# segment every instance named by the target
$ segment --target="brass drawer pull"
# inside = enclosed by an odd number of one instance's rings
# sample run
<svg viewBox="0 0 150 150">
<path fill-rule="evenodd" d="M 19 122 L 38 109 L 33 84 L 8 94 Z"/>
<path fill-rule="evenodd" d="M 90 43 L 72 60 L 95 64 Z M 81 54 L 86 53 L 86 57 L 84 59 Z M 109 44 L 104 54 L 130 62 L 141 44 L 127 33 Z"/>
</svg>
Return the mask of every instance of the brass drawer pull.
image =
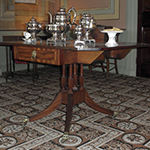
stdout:
<svg viewBox="0 0 150 150">
<path fill-rule="evenodd" d="M 36 51 L 34 51 L 36 50 L 32 51 L 31 58 L 31 60 L 35 60 L 37 55 Z"/>
</svg>

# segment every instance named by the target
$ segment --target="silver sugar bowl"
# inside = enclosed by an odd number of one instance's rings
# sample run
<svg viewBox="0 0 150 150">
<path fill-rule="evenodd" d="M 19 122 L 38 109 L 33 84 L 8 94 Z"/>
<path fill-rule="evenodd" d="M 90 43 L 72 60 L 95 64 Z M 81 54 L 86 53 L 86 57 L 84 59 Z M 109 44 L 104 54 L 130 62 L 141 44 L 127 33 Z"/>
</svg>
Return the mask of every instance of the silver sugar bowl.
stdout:
<svg viewBox="0 0 150 150">
<path fill-rule="evenodd" d="M 44 23 L 41 23 L 37 22 L 35 18 L 33 16 L 32 18 L 28 23 L 24 23 L 27 25 L 26 30 L 28 32 L 31 34 L 31 42 L 37 42 L 35 41 L 40 40 L 40 43 L 42 41 L 37 35 L 42 29 L 42 24 Z"/>
<path fill-rule="evenodd" d="M 59 9 L 59 10 L 54 17 L 54 23 L 58 25 L 59 27 L 59 29 L 61 33 L 61 39 L 62 41 L 66 41 L 66 37 L 64 35 L 69 29 L 70 31 L 70 29 L 74 23 L 74 22 L 76 18 L 76 12 L 74 8 L 75 7 L 70 8 L 67 13 L 66 10 L 66 9 L 62 7 L 62 8 Z M 72 13 L 71 12 L 73 12 L 73 15 L 72 17 L 71 15 Z M 71 21 L 72 19 L 72 23 Z M 72 18 L 73 17 L 73 20 Z"/>
</svg>

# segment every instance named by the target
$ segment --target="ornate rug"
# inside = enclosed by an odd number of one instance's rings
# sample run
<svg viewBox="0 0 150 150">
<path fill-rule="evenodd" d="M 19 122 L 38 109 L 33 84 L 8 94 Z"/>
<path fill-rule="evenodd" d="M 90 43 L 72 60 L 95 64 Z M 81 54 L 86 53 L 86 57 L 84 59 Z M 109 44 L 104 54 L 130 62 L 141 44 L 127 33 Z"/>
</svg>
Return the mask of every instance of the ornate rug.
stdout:
<svg viewBox="0 0 150 150">
<path fill-rule="evenodd" d="M 94 71 L 89 76 L 89 71 L 85 69 L 84 72 L 85 78 L 85 82 L 84 86 L 93 100 L 100 106 L 119 112 L 119 115 L 114 119 L 110 116 L 96 111 L 87 106 L 84 102 L 73 107 L 73 113 L 72 124 L 71 126 L 69 140 L 64 143 L 60 143 L 64 130 L 66 106 L 62 105 L 55 111 L 43 118 L 33 122 L 28 122 L 24 129 L 21 124 L 22 120 L 28 116 L 30 117 L 40 112 L 50 105 L 60 90 L 61 67 L 49 66 L 47 67 L 38 69 L 39 77 L 33 84 L 31 76 L 27 76 L 27 72 L 20 72 L 16 75 L 14 75 L 14 79 L 7 83 L 2 83 L 0 87 L 0 149 L 5 150 L 150 150 L 150 79 L 144 78 L 133 77 L 122 75 L 111 74 L 107 80 L 105 77 L 105 73 Z"/>
</svg>

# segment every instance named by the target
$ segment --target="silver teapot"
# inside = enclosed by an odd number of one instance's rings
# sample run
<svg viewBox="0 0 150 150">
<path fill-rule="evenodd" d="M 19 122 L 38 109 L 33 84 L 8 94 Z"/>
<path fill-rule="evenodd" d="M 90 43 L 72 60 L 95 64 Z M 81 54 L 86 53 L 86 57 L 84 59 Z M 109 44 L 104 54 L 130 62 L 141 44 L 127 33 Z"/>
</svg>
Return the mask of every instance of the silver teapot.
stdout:
<svg viewBox="0 0 150 150">
<path fill-rule="evenodd" d="M 59 27 L 61 34 L 61 40 L 64 40 L 65 42 L 66 39 L 64 35 L 64 33 L 66 33 L 69 29 L 70 31 L 70 29 L 74 23 L 74 22 L 76 18 L 76 12 L 74 8 L 75 7 L 70 8 L 67 13 L 66 10 L 66 9 L 62 7 L 62 8 L 59 9 L 59 10 L 54 17 L 54 23 L 56 23 Z M 71 11 L 73 11 L 73 16 L 71 16 Z M 73 19 L 70 18 L 73 17 Z M 71 21 L 72 19 L 72 23 Z"/>
<path fill-rule="evenodd" d="M 41 23 L 37 22 L 35 18 L 33 16 L 31 20 L 32 21 L 27 22 L 29 23 L 24 23 L 27 25 L 26 30 L 28 32 L 31 34 L 31 41 L 35 41 L 35 43 L 37 39 L 38 39 L 42 40 L 38 37 L 37 38 L 37 34 L 42 30 L 42 24 L 44 23 Z"/>
</svg>

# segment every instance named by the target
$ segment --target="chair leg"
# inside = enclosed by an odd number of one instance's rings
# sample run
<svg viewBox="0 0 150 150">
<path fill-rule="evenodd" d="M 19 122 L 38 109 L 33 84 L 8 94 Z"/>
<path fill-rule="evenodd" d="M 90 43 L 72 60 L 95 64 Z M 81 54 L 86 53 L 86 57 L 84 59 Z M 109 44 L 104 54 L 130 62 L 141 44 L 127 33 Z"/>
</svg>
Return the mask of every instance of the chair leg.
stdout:
<svg viewBox="0 0 150 150">
<path fill-rule="evenodd" d="M 27 64 L 27 70 L 29 73 L 30 69 L 30 64 Z"/>
<path fill-rule="evenodd" d="M 15 61 L 13 59 L 13 72 L 15 72 Z"/>
<path fill-rule="evenodd" d="M 102 71 L 105 72 L 105 68 L 104 70 L 105 67 L 104 67 L 102 62 L 101 61 L 100 65 L 101 63 Z"/>
<path fill-rule="evenodd" d="M 100 62 L 101 66 L 103 72 L 105 72 L 105 69 L 103 68 L 107 68 L 106 74 L 106 78 L 110 77 L 109 76 L 109 71 L 113 69 L 115 69 L 116 73 L 117 74 L 118 74 L 117 61 L 117 59 L 114 59 L 114 63 L 111 63 L 115 66 L 114 67 L 110 69 L 110 66 L 109 59 L 106 59 L 106 66 L 104 66 L 102 62 Z M 92 70 L 92 65 L 87 66 L 89 67 L 89 73 L 91 76 Z M 95 66 L 96 66 L 96 65 L 95 64 Z"/>
<path fill-rule="evenodd" d="M 88 65 L 89 69 L 89 73 L 91 76 L 92 70 L 92 65 Z"/>
<path fill-rule="evenodd" d="M 114 62 L 116 74 L 118 74 L 118 70 L 117 63 L 117 59 L 114 59 Z"/>
<path fill-rule="evenodd" d="M 107 67 L 106 78 L 108 78 L 109 74 L 109 59 L 106 59 Z"/>
</svg>

